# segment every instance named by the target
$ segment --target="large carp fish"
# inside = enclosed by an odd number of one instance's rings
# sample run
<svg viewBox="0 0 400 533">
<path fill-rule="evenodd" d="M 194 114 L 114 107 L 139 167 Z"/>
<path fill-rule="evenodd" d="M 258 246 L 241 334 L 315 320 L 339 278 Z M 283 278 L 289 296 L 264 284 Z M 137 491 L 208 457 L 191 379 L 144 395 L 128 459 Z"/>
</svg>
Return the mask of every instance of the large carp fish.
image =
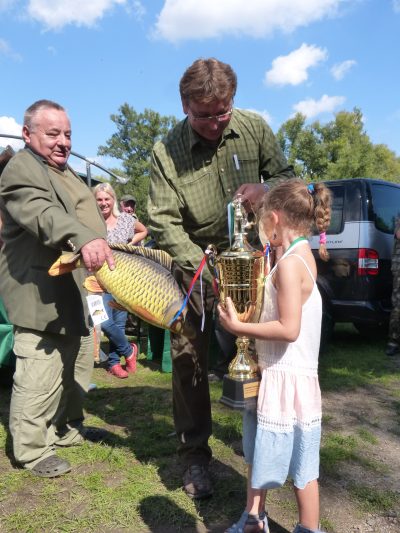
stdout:
<svg viewBox="0 0 400 533">
<path fill-rule="evenodd" d="M 114 298 L 118 307 L 138 316 L 145 321 L 158 327 L 169 330 L 174 333 L 183 333 L 186 309 L 175 319 L 176 315 L 183 305 L 184 297 L 171 272 L 172 264 L 172 259 L 166 252 L 127 244 L 110 244 L 115 262 L 115 269 L 111 271 L 106 263 L 98 270 L 87 277 L 83 285 L 91 292 L 109 292 Z M 67 253 L 61 256 L 50 268 L 48 272 L 51 276 L 58 276 L 84 266 L 79 254 Z"/>
</svg>

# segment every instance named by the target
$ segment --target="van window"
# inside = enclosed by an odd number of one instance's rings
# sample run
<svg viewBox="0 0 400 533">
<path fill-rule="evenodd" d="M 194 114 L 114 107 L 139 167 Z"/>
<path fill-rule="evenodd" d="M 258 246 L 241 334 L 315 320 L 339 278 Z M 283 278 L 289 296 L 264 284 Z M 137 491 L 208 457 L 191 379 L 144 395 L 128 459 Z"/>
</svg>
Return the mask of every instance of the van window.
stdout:
<svg viewBox="0 0 400 533">
<path fill-rule="evenodd" d="M 386 233 L 393 234 L 395 229 L 395 221 L 398 216 L 400 216 L 400 188 L 386 184 L 377 184 L 371 184 L 372 200 L 373 217 L 376 228 Z"/>
<path fill-rule="evenodd" d="M 343 185 L 337 185 L 329 187 L 332 194 L 331 221 L 326 234 L 340 234 L 343 230 L 344 203 L 344 192 L 345 190 Z"/>
</svg>

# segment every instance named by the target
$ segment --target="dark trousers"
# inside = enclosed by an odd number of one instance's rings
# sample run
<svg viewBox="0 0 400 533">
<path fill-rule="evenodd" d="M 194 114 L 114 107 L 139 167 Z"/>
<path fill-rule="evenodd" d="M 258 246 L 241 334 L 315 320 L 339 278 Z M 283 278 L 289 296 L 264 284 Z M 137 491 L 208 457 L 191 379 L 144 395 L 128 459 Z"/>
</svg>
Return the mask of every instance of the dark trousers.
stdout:
<svg viewBox="0 0 400 533">
<path fill-rule="evenodd" d="M 393 273 L 393 285 L 391 301 L 392 299 L 392 308 L 390 316 L 389 329 L 389 341 L 400 344 L 400 271 L 396 270 Z"/>
<path fill-rule="evenodd" d="M 212 368 L 212 372 L 220 378 L 222 379 L 224 375 L 228 373 L 228 368 L 230 363 L 237 353 L 236 341 L 237 337 L 224 329 L 219 322 L 218 312 L 215 313 L 214 326 L 215 336 L 217 343 L 217 351 L 215 363 Z"/>
<path fill-rule="evenodd" d="M 212 432 L 211 409 L 208 379 L 208 350 L 212 324 L 213 310 L 215 297 L 211 286 L 203 281 L 203 296 L 200 290 L 200 281 L 197 280 L 187 307 L 186 321 L 190 324 L 194 332 L 193 338 L 189 338 L 182 335 L 171 334 L 172 381 L 173 387 L 173 411 L 175 427 L 179 440 L 178 453 L 185 466 L 196 464 L 207 465 L 211 458 L 211 450 L 208 444 L 208 440 Z M 193 278 L 193 273 L 184 272 L 180 267 L 174 266 L 174 276 L 185 295 Z M 205 315 L 204 328 L 203 333 L 201 329 L 203 306 Z"/>
</svg>

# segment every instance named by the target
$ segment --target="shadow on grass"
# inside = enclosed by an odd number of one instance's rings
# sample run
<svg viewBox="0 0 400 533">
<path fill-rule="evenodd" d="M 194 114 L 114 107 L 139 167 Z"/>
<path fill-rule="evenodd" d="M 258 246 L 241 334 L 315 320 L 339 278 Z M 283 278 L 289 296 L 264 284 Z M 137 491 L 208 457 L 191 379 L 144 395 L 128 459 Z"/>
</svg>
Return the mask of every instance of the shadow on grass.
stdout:
<svg viewBox="0 0 400 533">
<path fill-rule="evenodd" d="M 181 490 L 183 470 L 176 453 L 178 441 L 174 429 L 172 415 L 172 396 L 169 388 L 134 385 L 134 387 L 121 386 L 111 389 L 100 388 L 90 393 L 87 403 L 88 413 L 102 419 L 111 431 L 114 426 L 116 430 L 109 444 L 128 448 L 140 462 L 150 462 L 155 465 L 162 484 L 171 493 Z M 220 448 L 210 463 L 210 472 L 213 480 L 214 496 L 208 500 L 194 502 L 198 513 L 208 530 L 217 533 L 224 531 L 241 515 L 246 502 L 246 480 L 243 473 L 245 469 L 241 456 L 241 414 L 216 404 L 215 398 L 219 398 L 221 387 L 213 384 L 211 390 L 213 413 L 213 437 Z M 153 532 L 175 530 L 159 528 L 162 516 L 166 516 L 165 524 L 171 524 L 171 515 L 180 525 L 178 531 L 200 531 L 193 522 L 193 517 L 186 513 L 167 497 L 159 496 L 142 499 L 141 510 L 143 519 L 150 527 Z M 288 533 L 280 525 L 272 521 L 271 533 Z M 154 505 L 159 506 L 161 515 L 154 524 L 150 522 L 154 517 Z M 149 511 L 153 506 L 153 514 Z"/>
<path fill-rule="evenodd" d="M 331 342 L 320 355 L 319 362 L 319 369 L 320 383 L 322 391 L 343 390 L 367 386 L 375 379 L 389 377 L 399 373 L 399 369 L 395 362 L 387 357 L 384 352 L 385 344 L 385 339 L 380 336 L 374 337 L 366 337 L 359 333 L 350 325 L 339 324 L 336 328 Z"/>
<path fill-rule="evenodd" d="M 178 531 L 183 532 L 194 532 L 198 531 L 195 518 L 177 505 L 176 503 L 166 496 L 150 496 L 143 499 L 140 504 L 140 512 L 142 519 L 153 533 L 173 533 Z"/>
</svg>

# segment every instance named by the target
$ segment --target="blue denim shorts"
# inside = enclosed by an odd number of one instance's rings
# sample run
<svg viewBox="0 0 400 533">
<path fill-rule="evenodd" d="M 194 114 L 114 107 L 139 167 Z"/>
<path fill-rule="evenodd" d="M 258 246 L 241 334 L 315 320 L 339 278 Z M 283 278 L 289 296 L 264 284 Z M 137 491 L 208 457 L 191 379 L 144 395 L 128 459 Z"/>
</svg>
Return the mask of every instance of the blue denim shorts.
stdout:
<svg viewBox="0 0 400 533">
<path fill-rule="evenodd" d="M 244 410 L 242 413 L 243 421 L 242 440 L 242 444 L 244 456 L 246 464 L 252 465 L 253 463 L 254 448 L 257 429 L 257 414 L 255 409 L 253 410 Z"/>
<path fill-rule="evenodd" d="M 268 431 L 257 426 L 257 416 L 255 411 L 243 411 L 243 449 L 246 463 L 252 464 L 252 488 L 268 489 L 281 487 L 289 476 L 297 488 L 303 489 L 309 482 L 319 478 L 319 454 L 321 434 L 321 427 L 317 426 L 307 431 L 295 426 L 293 432 L 283 433 Z"/>
</svg>

